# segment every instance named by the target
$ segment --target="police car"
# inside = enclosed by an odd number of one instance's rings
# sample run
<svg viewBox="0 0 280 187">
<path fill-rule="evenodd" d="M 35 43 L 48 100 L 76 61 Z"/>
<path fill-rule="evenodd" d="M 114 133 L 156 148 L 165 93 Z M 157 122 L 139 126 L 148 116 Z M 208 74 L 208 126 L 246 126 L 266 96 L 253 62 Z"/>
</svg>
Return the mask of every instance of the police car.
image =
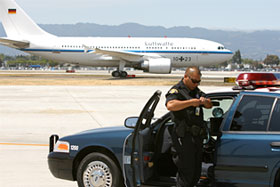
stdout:
<svg viewBox="0 0 280 187">
<path fill-rule="evenodd" d="M 278 74 L 266 73 L 242 73 L 235 79 L 238 85 L 232 90 L 210 93 L 206 95 L 211 99 L 214 106 L 210 109 L 204 109 L 204 119 L 207 123 L 208 137 L 204 142 L 203 169 L 199 186 L 255 186 L 280 186 L 280 103 L 279 78 Z M 170 112 L 155 120 L 154 113 L 162 92 L 156 91 L 146 104 L 139 116 L 127 118 L 123 127 L 116 127 L 95 129 L 60 138 L 56 135 L 50 136 L 50 152 L 48 156 L 49 169 L 55 177 L 68 180 L 76 180 L 80 187 L 90 186 L 97 187 L 118 187 L 125 186 L 129 187 L 142 186 L 176 186 L 175 177 L 177 170 L 172 160 L 172 143 L 170 135 L 174 124 L 171 120 Z"/>
</svg>

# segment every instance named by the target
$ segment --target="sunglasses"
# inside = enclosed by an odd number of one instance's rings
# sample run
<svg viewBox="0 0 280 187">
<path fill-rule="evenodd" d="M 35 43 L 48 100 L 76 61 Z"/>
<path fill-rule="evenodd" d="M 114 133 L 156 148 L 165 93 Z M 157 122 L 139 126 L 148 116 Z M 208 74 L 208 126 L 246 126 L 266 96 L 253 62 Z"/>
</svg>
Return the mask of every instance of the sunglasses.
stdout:
<svg viewBox="0 0 280 187">
<path fill-rule="evenodd" d="M 190 80 L 191 80 L 193 84 L 198 84 L 202 81 L 201 80 L 197 80 L 192 78 L 189 76 L 188 76 Z"/>
</svg>

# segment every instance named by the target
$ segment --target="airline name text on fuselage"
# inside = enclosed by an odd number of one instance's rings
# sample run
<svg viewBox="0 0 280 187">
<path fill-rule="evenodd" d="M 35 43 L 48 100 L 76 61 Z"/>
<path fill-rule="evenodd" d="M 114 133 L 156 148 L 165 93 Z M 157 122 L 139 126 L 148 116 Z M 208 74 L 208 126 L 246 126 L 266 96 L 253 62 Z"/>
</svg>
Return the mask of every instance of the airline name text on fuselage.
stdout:
<svg viewBox="0 0 280 187">
<path fill-rule="evenodd" d="M 172 42 L 145 42 L 145 46 L 172 46 L 175 44 Z"/>
</svg>

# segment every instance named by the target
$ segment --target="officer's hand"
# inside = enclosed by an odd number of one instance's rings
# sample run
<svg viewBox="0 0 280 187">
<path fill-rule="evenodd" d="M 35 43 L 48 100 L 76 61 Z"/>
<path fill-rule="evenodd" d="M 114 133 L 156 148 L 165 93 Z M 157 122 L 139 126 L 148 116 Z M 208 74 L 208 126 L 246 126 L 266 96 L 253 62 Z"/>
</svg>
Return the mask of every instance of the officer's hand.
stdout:
<svg viewBox="0 0 280 187">
<path fill-rule="evenodd" d="M 202 105 L 204 105 L 206 101 L 206 98 L 204 97 L 200 97 L 200 101 Z"/>
<path fill-rule="evenodd" d="M 211 108 L 212 107 L 212 103 L 210 99 L 209 98 L 201 97 L 200 96 L 201 105 L 202 105 L 207 108 Z"/>
<path fill-rule="evenodd" d="M 201 105 L 202 104 L 200 99 L 192 99 L 192 103 L 194 107 L 197 107 Z"/>
</svg>

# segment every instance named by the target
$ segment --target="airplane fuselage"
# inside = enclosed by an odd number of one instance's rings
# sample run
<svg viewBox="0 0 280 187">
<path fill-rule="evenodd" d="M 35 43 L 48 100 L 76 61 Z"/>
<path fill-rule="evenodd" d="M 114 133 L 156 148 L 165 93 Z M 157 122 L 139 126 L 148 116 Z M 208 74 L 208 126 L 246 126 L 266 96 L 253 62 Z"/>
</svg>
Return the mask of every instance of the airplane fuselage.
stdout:
<svg viewBox="0 0 280 187">
<path fill-rule="evenodd" d="M 101 66 L 112 67 L 117 67 L 120 60 L 119 58 L 101 54 L 87 53 L 95 50 L 95 48 L 111 51 L 120 51 L 124 52 L 137 53 L 144 56 L 143 59 L 138 59 L 134 62 L 139 64 L 139 61 L 144 60 L 145 56 L 155 57 L 159 56 L 170 59 L 173 67 L 184 67 L 192 65 L 202 66 L 220 63 L 228 60 L 229 56 L 232 56 L 232 52 L 224 48 L 221 44 L 203 39 L 183 38 L 155 38 L 109 37 L 51 37 L 49 38 L 34 38 L 34 40 L 30 39 L 30 47 L 21 50 L 34 55 L 38 55 L 43 57 L 65 63 L 76 64 L 87 66 L 93 66 L 97 67 Z M 88 51 L 85 51 L 85 46 L 89 47 Z M 130 66 L 134 66 L 132 62 Z"/>
</svg>

